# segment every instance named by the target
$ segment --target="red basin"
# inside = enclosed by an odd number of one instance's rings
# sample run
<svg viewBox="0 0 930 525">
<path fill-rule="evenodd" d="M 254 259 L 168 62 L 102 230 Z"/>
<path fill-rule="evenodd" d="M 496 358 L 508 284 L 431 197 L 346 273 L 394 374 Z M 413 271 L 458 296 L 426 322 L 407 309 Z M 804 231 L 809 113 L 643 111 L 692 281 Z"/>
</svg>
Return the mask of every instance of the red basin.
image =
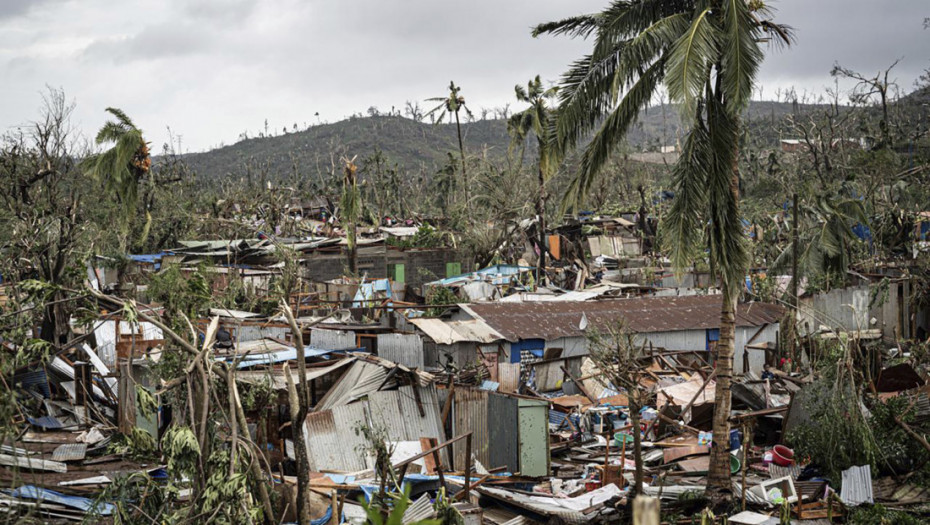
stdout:
<svg viewBox="0 0 930 525">
<path fill-rule="evenodd" d="M 772 451 L 774 463 L 780 466 L 791 466 L 794 462 L 793 458 L 794 456 L 794 451 L 782 445 L 776 445 Z"/>
</svg>

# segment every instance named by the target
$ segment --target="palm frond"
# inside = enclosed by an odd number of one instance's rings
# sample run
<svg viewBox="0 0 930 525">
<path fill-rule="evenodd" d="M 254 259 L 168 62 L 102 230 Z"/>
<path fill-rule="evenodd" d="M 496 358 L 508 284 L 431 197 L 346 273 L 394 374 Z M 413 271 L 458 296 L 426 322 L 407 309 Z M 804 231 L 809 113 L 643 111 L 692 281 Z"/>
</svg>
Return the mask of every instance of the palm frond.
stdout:
<svg viewBox="0 0 930 525">
<path fill-rule="evenodd" d="M 758 43 L 757 27 L 754 23 L 745 0 L 726 0 L 723 7 L 723 19 L 724 37 L 721 43 L 722 55 L 721 85 L 724 90 L 727 109 L 734 114 L 740 114 L 748 104 L 752 96 L 754 80 L 763 55 Z"/>
<path fill-rule="evenodd" d="M 136 128 L 135 124 L 132 121 L 125 112 L 117 108 L 107 107 L 105 111 L 113 115 L 123 127 L 128 128 Z"/>
<path fill-rule="evenodd" d="M 596 31 L 602 17 L 598 14 L 590 14 L 571 17 L 556 21 L 540 24 L 533 28 L 531 35 L 537 37 L 543 34 L 560 35 L 567 35 L 573 38 L 579 37 L 586 38 Z"/>
<path fill-rule="evenodd" d="M 712 166 L 712 153 L 709 149 L 709 136 L 705 123 L 698 116 L 685 139 L 682 152 L 673 170 L 673 186 L 675 190 L 675 196 L 670 210 L 662 223 L 661 242 L 668 251 L 669 257 L 676 272 L 680 273 L 691 264 L 702 243 L 708 199 L 708 195 L 706 183 Z"/>
<path fill-rule="evenodd" d="M 708 241 L 712 268 L 722 282 L 725 282 L 730 293 L 737 293 L 749 264 L 749 253 L 746 246 L 738 203 L 739 197 L 737 165 L 738 133 L 738 116 L 731 115 L 716 97 L 708 96 L 706 110 L 708 122 L 708 143 L 713 155 L 707 181 L 709 212 L 709 226 Z"/>
<path fill-rule="evenodd" d="M 718 56 L 719 34 L 711 19 L 711 9 L 707 8 L 700 12 L 693 20 L 689 29 L 675 43 L 670 50 L 665 80 L 670 99 L 679 104 L 683 115 L 692 115 L 697 101 L 703 92 L 710 65 Z"/>
<path fill-rule="evenodd" d="M 609 159 L 612 152 L 623 139 L 629 129 L 638 118 L 640 113 L 649 103 L 660 81 L 665 64 L 664 60 L 659 60 L 650 66 L 630 89 L 618 105 L 605 119 L 584 152 L 579 172 L 570 184 L 563 201 L 563 208 L 578 207 L 589 190 L 598 172 Z M 560 114 L 560 121 L 564 116 Z"/>
</svg>

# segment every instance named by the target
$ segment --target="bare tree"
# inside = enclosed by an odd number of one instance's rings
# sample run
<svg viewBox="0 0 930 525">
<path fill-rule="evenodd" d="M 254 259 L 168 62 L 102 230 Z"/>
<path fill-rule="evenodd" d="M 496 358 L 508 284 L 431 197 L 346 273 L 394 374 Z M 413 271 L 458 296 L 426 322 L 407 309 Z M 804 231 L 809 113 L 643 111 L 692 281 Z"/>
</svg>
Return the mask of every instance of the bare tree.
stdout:
<svg viewBox="0 0 930 525">
<path fill-rule="evenodd" d="M 641 444 L 640 411 L 655 393 L 642 387 L 641 382 L 646 375 L 647 363 L 650 357 L 646 351 L 646 341 L 640 340 L 621 323 L 605 328 L 604 332 L 595 331 L 588 334 L 590 356 L 602 373 L 596 379 L 606 386 L 620 388 L 626 391 L 628 398 L 635 467 L 633 494 L 641 494 L 644 476 Z"/>
<path fill-rule="evenodd" d="M 75 258 L 81 259 L 82 243 L 88 240 L 88 229 L 81 218 L 81 204 L 84 192 L 91 184 L 76 164 L 89 151 L 85 140 L 72 128 L 70 120 L 74 107 L 62 91 L 49 88 L 43 96 L 44 107 L 38 120 L 3 137 L 0 146 L 0 221 L 5 225 L 0 235 L 0 252 L 18 256 L 7 259 L 1 271 L 7 280 L 14 281 L 33 273 L 52 290 L 42 314 L 40 338 L 51 343 L 62 343 L 68 336 L 70 311 L 60 287 L 79 284 L 72 270 Z"/>
</svg>

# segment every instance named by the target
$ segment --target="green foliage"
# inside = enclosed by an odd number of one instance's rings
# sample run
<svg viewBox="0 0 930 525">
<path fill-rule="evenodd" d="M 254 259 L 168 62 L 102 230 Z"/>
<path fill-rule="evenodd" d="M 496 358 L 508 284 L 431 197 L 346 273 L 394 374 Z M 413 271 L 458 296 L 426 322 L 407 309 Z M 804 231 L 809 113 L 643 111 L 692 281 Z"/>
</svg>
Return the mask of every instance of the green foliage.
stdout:
<svg viewBox="0 0 930 525">
<path fill-rule="evenodd" d="M 852 466 L 868 464 L 877 472 L 882 452 L 872 427 L 861 411 L 859 395 L 851 383 L 843 380 L 823 377 L 805 388 L 795 399 L 808 412 L 808 419 L 800 423 L 785 436 L 786 443 L 795 448 L 795 457 L 802 461 L 809 460 L 822 467 L 830 479 L 837 483 L 841 480 L 841 472 Z"/>
<path fill-rule="evenodd" d="M 432 286 L 427 290 L 425 299 L 428 305 L 446 305 L 457 304 L 460 300 L 451 289 L 443 286 Z M 446 309 L 442 308 L 428 308 L 426 312 L 426 316 L 438 316 Z"/>
<path fill-rule="evenodd" d="M 859 506 L 851 510 L 847 518 L 846 523 L 853 525 L 919 525 L 926 522 L 923 519 L 902 510 L 894 510 L 888 509 L 882 505 Z"/>
<path fill-rule="evenodd" d="M 158 406 L 154 396 L 149 389 L 136 383 L 135 387 L 137 403 L 137 406 L 139 410 L 138 415 L 144 418 L 150 418 L 155 415 L 158 409 Z"/>
<path fill-rule="evenodd" d="M 370 525 L 401 525 L 403 523 L 403 516 L 411 502 L 409 497 L 410 491 L 410 486 L 408 483 L 401 494 L 392 494 L 393 502 L 388 510 L 376 504 L 366 502 L 364 498 L 360 498 L 360 502 L 364 509 Z M 439 525 L 444 522 L 438 519 L 425 519 L 412 522 L 408 525 Z"/>
<path fill-rule="evenodd" d="M 197 438 L 193 431 L 187 426 L 172 425 L 162 436 L 161 445 L 163 454 L 167 461 L 167 467 L 169 472 L 176 477 L 185 477 L 193 478 L 199 466 L 199 459 L 201 452 Z"/>
<path fill-rule="evenodd" d="M 154 437 L 145 430 L 138 427 L 134 427 L 129 434 L 119 434 L 114 436 L 108 448 L 108 453 L 122 455 L 134 459 L 151 459 L 156 456 L 157 448 L 157 444 Z"/>
<path fill-rule="evenodd" d="M 81 164 L 90 176 L 99 181 L 103 181 L 106 193 L 113 196 L 119 205 L 120 210 L 117 219 L 126 236 L 136 211 L 139 182 L 151 169 L 151 160 L 148 147 L 140 131 L 125 113 L 116 108 L 107 108 L 106 111 L 116 118 L 105 123 L 98 133 L 95 140 L 98 145 L 110 145 L 109 149 L 99 154 L 90 156 Z"/>
<path fill-rule="evenodd" d="M 274 405 L 277 398 L 277 394 L 274 390 L 270 377 L 263 377 L 260 381 L 250 383 L 245 390 L 241 400 L 244 410 L 251 412 L 252 411 L 264 410 Z"/>
<path fill-rule="evenodd" d="M 434 248 L 455 247 L 455 236 L 450 232 L 437 229 L 428 224 L 424 224 L 418 228 L 416 234 L 411 237 L 402 238 L 388 237 L 386 243 L 397 248 L 406 249 L 422 248 L 425 249 Z"/>
<path fill-rule="evenodd" d="M 213 525 L 253 524 L 262 520 L 262 509 L 252 500 L 248 464 L 249 458 L 238 457 L 231 473 L 230 469 L 231 459 L 228 449 L 214 446 L 209 458 L 202 462 L 201 451 L 193 431 L 189 427 L 171 426 L 162 438 L 161 446 L 169 477 L 164 481 L 156 481 L 143 471 L 116 478 L 98 497 L 97 502 L 112 502 L 115 506 L 114 523 L 124 525 L 140 525 L 185 523 L 193 518 L 200 522 Z M 181 489 L 195 488 L 192 499 L 181 499 Z M 201 487 L 192 487 L 192 480 L 200 478 L 202 473 L 204 482 Z M 100 518 L 91 514 L 90 519 Z"/>
<path fill-rule="evenodd" d="M 165 265 L 160 272 L 152 275 L 148 287 L 148 295 L 153 301 L 163 305 L 169 318 L 181 314 L 191 317 L 197 316 L 211 302 L 211 289 L 207 278 L 202 268 L 198 268 L 192 272 L 185 271 L 180 265 Z"/>
</svg>

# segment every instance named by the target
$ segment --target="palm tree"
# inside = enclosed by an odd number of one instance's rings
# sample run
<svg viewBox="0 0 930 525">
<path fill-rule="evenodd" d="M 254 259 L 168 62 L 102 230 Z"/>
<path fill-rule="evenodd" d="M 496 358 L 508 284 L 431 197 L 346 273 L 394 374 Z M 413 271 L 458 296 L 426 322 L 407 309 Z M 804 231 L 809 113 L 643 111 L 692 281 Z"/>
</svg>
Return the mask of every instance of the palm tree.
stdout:
<svg viewBox="0 0 930 525">
<path fill-rule="evenodd" d="M 442 123 L 447 116 L 454 116 L 461 159 L 461 165 L 463 176 L 465 195 L 465 204 L 467 209 L 469 205 L 469 188 L 468 177 L 466 169 L 466 159 L 460 123 L 459 112 L 463 109 L 469 118 L 473 117 L 472 113 L 466 105 L 464 97 L 460 95 L 461 87 L 455 85 L 454 81 L 450 81 L 449 90 L 449 95 L 445 97 L 437 97 L 426 99 L 430 102 L 438 102 L 440 103 L 425 115 L 430 118 L 438 112 L 438 117 L 433 121 L 437 124 Z"/>
<path fill-rule="evenodd" d="M 358 276 L 357 230 L 357 223 L 361 213 L 361 197 L 357 180 L 357 167 L 354 162 L 355 158 L 350 159 L 343 157 L 344 168 L 343 191 L 340 206 L 340 215 L 346 229 L 347 241 L 348 269 L 351 276 Z"/>
<path fill-rule="evenodd" d="M 575 147 L 579 140 L 593 132 L 593 138 L 584 151 L 580 170 L 566 194 L 566 203 L 579 205 L 595 177 L 664 82 L 671 101 L 678 104 L 684 123 L 691 127 L 673 174 L 677 195 L 663 227 L 670 258 L 678 269 L 687 267 L 704 243 L 708 249 L 711 266 L 722 285 L 720 339 L 717 348 L 717 380 L 712 453 L 707 489 L 709 496 L 718 501 L 730 491 L 728 445 L 736 299 L 749 262 L 740 222 L 738 158 L 739 116 L 748 104 L 763 53 L 760 42 L 768 39 L 785 44 L 790 41 L 789 29 L 763 19 L 768 13 L 760 0 L 639 0 L 614 0 L 604 11 L 537 26 L 533 35 L 547 33 L 594 39 L 593 51 L 575 62 L 563 77 L 555 139 L 562 151 Z"/>
<path fill-rule="evenodd" d="M 140 130 L 122 110 L 109 107 L 105 110 L 116 118 L 106 122 L 98 132 L 95 141 L 98 145 L 110 144 L 110 148 L 85 160 L 83 165 L 88 174 L 98 180 L 103 180 L 106 191 L 116 197 L 119 207 L 118 219 L 121 228 L 120 248 L 125 251 L 138 200 L 138 184 L 149 171 L 152 163 L 148 146 Z"/>
<path fill-rule="evenodd" d="M 538 74 L 534 79 L 528 82 L 526 87 L 515 85 L 515 92 L 517 100 L 531 105 L 523 111 L 512 115 L 508 122 L 508 128 L 512 135 L 514 145 L 521 145 L 520 167 L 522 167 L 526 138 L 532 133 L 536 138 L 538 153 L 538 191 L 535 199 L 537 219 L 539 256 L 537 281 L 542 285 L 545 279 L 547 246 L 545 213 L 546 199 L 546 183 L 558 166 L 557 142 L 553 138 L 554 123 L 557 117 L 557 111 L 549 105 L 556 99 L 558 87 L 545 89 Z"/>
</svg>

